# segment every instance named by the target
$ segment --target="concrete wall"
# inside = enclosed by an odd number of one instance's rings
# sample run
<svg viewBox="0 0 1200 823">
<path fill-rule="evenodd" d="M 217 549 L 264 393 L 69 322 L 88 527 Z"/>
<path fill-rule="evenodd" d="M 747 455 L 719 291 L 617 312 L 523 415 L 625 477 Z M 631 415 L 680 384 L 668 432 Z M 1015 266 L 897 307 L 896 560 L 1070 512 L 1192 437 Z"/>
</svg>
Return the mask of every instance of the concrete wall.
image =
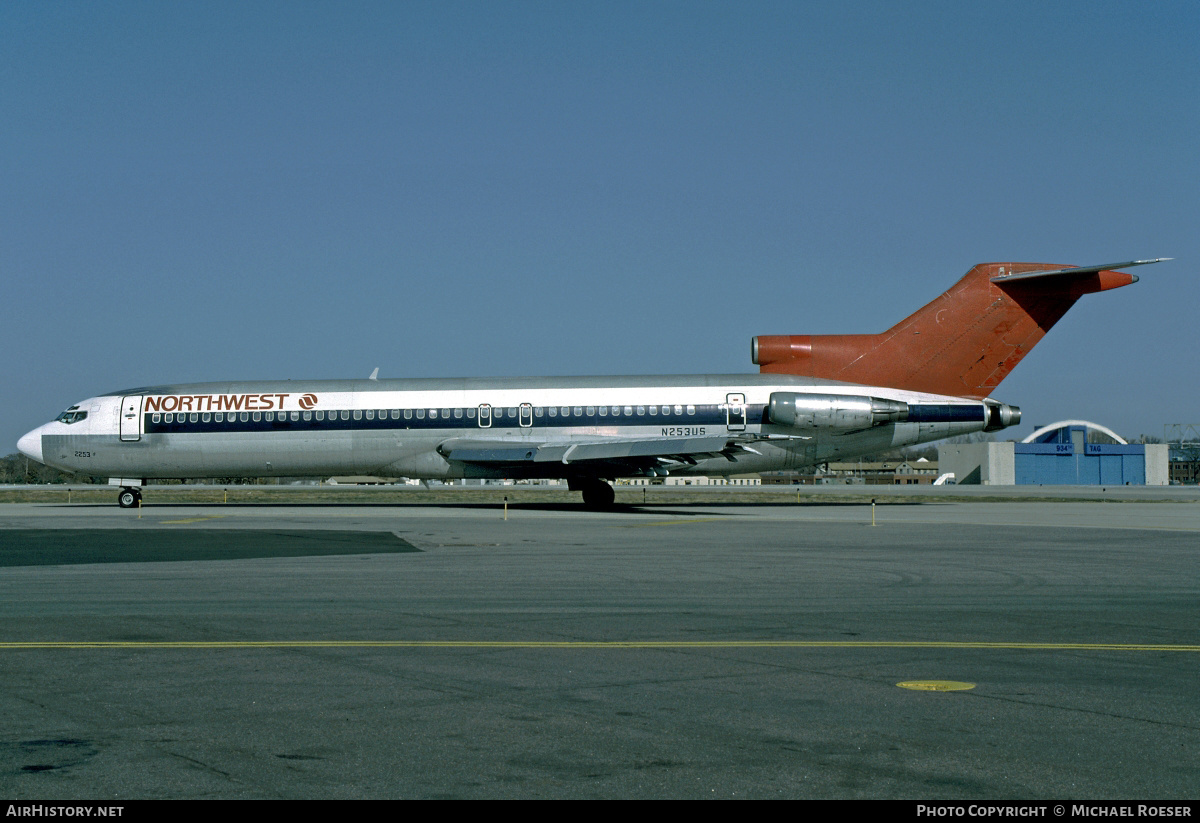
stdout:
<svg viewBox="0 0 1200 823">
<path fill-rule="evenodd" d="M 1169 485 L 1169 446 L 1165 444 L 1146 444 L 1145 449 L 1145 479 L 1146 485 Z"/>
<path fill-rule="evenodd" d="M 1010 442 L 986 442 L 981 443 L 943 445 L 938 448 L 939 471 L 944 472 L 954 472 L 957 484 L 970 485 L 1015 485 L 1015 467 L 1014 444 Z"/>
</svg>

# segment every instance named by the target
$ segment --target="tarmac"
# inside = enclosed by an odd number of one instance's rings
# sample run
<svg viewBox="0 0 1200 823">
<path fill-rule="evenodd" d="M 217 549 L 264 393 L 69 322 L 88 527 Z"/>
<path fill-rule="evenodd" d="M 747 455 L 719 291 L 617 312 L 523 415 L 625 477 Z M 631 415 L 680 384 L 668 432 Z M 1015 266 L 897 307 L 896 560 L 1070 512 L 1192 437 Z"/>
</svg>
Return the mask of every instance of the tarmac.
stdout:
<svg viewBox="0 0 1200 823">
<path fill-rule="evenodd" d="M 961 496 L 909 496 L 876 507 L 831 495 L 789 504 L 707 502 L 629 505 L 598 514 L 565 504 L 418 503 L 325 505 L 160 504 L 124 511 L 111 504 L 8 504 L 0 508 L 0 794 L 13 799 L 262 798 L 643 798 L 1170 799 L 1200 797 L 1200 504 L 1194 494 L 1154 503 L 1119 492 L 1104 500 L 980 502 Z"/>
</svg>

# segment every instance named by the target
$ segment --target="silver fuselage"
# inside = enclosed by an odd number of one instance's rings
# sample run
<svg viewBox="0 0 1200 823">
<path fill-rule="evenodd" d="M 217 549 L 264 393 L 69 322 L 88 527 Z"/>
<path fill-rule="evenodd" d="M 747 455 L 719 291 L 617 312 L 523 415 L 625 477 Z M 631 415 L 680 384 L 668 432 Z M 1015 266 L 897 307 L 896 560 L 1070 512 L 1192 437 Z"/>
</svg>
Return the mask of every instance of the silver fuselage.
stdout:
<svg viewBox="0 0 1200 823">
<path fill-rule="evenodd" d="M 30 457 L 56 468 L 138 484 L 152 478 L 372 474 L 416 478 L 613 476 L 612 468 L 596 469 L 564 459 L 518 467 L 463 462 L 448 458 L 446 444 L 457 442 L 545 445 L 728 436 L 753 439 L 753 448 L 730 457 L 711 457 L 671 467 L 670 474 L 721 475 L 790 469 L 984 430 L 987 414 L 981 401 L 779 375 L 703 375 L 689 376 L 362 380 L 231 382 L 139 387 L 89 398 L 20 439 L 19 449 Z M 776 391 L 893 399 L 917 408 L 951 409 L 953 419 L 890 423 L 857 430 L 821 429 L 803 430 L 770 422 L 766 409 Z"/>
</svg>

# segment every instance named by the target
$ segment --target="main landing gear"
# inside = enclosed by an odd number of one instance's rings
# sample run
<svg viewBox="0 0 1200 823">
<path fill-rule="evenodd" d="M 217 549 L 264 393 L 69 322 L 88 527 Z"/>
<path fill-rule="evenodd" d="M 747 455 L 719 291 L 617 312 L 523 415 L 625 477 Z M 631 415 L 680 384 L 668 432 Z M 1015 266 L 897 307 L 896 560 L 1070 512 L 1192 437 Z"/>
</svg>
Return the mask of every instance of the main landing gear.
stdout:
<svg viewBox="0 0 1200 823">
<path fill-rule="evenodd" d="M 140 488 L 132 487 L 122 487 L 118 495 L 118 503 L 121 508 L 132 508 L 140 506 L 142 497 Z"/>
<path fill-rule="evenodd" d="M 583 502 L 587 508 L 595 510 L 603 510 L 612 508 L 615 498 L 615 493 L 611 485 L 601 480 L 592 479 L 569 484 L 569 488 L 573 490 L 581 490 L 583 497 Z"/>
</svg>

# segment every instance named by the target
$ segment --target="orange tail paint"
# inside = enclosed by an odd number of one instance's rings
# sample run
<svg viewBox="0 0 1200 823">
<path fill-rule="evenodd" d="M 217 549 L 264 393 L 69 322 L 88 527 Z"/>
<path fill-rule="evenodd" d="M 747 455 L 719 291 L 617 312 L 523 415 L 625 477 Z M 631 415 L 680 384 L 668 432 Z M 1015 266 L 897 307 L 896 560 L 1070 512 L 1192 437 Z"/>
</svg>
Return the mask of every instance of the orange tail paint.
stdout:
<svg viewBox="0 0 1200 823">
<path fill-rule="evenodd" d="M 1136 283 L 1136 275 L 1096 267 L 1081 270 L 1054 264 L 1022 263 L 989 263 L 977 265 L 941 296 L 882 334 L 848 335 L 773 335 L 753 338 L 753 359 L 763 373 L 780 373 L 981 399 L 987 397 L 1082 295 Z M 1121 267 L 1157 261 L 1135 261 L 1116 265 Z"/>
</svg>

